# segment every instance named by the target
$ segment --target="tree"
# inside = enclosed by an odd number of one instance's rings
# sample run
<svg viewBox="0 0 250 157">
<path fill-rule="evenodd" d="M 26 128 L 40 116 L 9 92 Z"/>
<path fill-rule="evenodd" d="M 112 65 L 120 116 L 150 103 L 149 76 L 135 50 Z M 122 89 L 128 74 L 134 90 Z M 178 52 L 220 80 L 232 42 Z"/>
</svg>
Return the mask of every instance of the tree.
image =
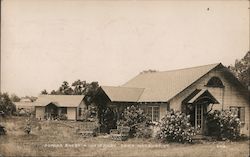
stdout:
<svg viewBox="0 0 250 157">
<path fill-rule="evenodd" d="M 73 92 L 74 95 L 82 95 L 83 93 L 83 91 L 86 86 L 86 81 L 81 81 L 79 78 L 78 80 L 72 83 L 72 87 L 74 87 Z"/>
<path fill-rule="evenodd" d="M 73 93 L 73 91 L 71 87 L 70 87 L 68 82 L 67 81 L 63 81 L 62 86 L 61 84 L 61 88 L 60 86 L 58 92 L 59 90 L 59 94 L 66 95 L 72 95 Z"/>
<path fill-rule="evenodd" d="M 32 100 L 30 101 L 33 102 L 37 100 L 37 97 L 31 96 L 25 96 L 24 98 Z M 46 90 L 45 89 L 45 91 L 46 91 Z"/>
<path fill-rule="evenodd" d="M 235 63 L 236 64 L 229 66 L 229 68 L 235 75 L 239 80 L 241 83 L 247 87 L 248 87 L 248 90 L 250 90 L 250 83 L 249 79 L 250 73 L 250 51 L 248 51 L 244 57 L 240 60 L 236 59 Z"/>
<path fill-rule="evenodd" d="M 46 89 L 42 90 L 44 91 L 41 91 L 42 96 L 43 95 L 47 95 L 48 93 Z"/>
<path fill-rule="evenodd" d="M 57 95 L 57 92 L 54 90 L 52 90 L 50 94 L 53 95 Z"/>
<path fill-rule="evenodd" d="M 15 104 L 12 102 L 8 94 L 9 93 L 0 93 L 0 112 L 2 112 L 6 115 L 12 115 L 16 110 Z"/>
<path fill-rule="evenodd" d="M 92 103 L 93 99 L 97 92 L 99 88 L 99 86 L 98 82 L 90 82 L 92 83 L 88 83 L 85 85 L 85 89 L 84 87 L 83 93 L 85 96 L 86 101 L 87 105 L 90 105 Z"/>
<path fill-rule="evenodd" d="M 11 101 L 14 102 L 19 102 L 20 100 L 20 99 L 17 95 L 13 94 L 10 96 Z"/>
<path fill-rule="evenodd" d="M 66 81 L 63 81 L 62 85 L 61 85 L 57 91 L 53 90 L 52 90 L 50 94 L 53 95 L 85 95 L 85 99 L 88 106 L 89 105 L 91 104 L 96 93 L 99 88 L 99 86 L 98 82 L 94 82 L 88 83 L 86 81 L 82 81 L 79 79 L 75 81 L 71 84 L 71 86 L 68 85 L 70 84 Z M 46 90 L 44 90 L 43 89 L 42 94 L 48 94 Z"/>
</svg>

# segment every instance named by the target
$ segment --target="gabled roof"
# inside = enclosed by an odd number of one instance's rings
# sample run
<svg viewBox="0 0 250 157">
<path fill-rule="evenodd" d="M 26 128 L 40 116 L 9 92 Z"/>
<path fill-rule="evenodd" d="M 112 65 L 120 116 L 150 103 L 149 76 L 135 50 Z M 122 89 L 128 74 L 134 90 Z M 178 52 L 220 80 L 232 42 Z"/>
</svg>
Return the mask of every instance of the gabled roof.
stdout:
<svg viewBox="0 0 250 157">
<path fill-rule="evenodd" d="M 21 102 L 14 102 L 14 104 L 15 104 L 17 108 L 25 108 L 28 107 L 26 108 L 35 107 L 33 102 L 23 102 L 19 101 Z"/>
<path fill-rule="evenodd" d="M 144 90 L 144 88 L 138 88 L 122 87 L 105 86 L 101 86 L 101 87 L 106 94 L 109 98 L 111 101 L 116 102 L 137 102 L 139 99 Z"/>
<path fill-rule="evenodd" d="M 198 92 L 199 93 L 197 93 L 191 97 L 190 98 L 187 103 L 192 104 L 197 101 L 201 98 L 205 98 L 205 97 L 209 99 L 210 101 L 210 103 L 217 104 L 220 102 L 210 93 L 208 89 L 200 89 L 198 90 L 197 88 Z"/>
<path fill-rule="evenodd" d="M 130 102 L 167 102 L 179 93 L 188 87 L 217 66 L 222 65 L 221 63 L 216 63 L 218 64 L 213 64 L 195 67 L 175 70 L 161 72 L 145 73 L 140 74 L 123 85 L 118 87 L 106 86 L 102 86 L 102 88 L 111 101 Z"/>
<path fill-rule="evenodd" d="M 27 98 L 21 98 L 20 102 L 32 102 L 31 99 Z"/>
<path fill-rule="evenodd" d="M 34 102 L 35 106 L 45 106 L 51 103 L 54 103 L 56 106 L 61 107 L 78 107 L 82 100 L 83 102 L 84 95 L 40 95 L 36 101 Z"/>
<path fill-rule="evenodd" d="M 195 67 L 175 70 L 161 72 L 145 73 L 140 74 L 123 85 L 122 87 L 141 88 L 145 88 L 143 93 L 139 99 L 138 102 L 165 102 L 169 100 L 189 86 L 200 78 L 219 65 L 222 65 L 219 63 L 215 64 L 213 64 Z"/>
</svg>

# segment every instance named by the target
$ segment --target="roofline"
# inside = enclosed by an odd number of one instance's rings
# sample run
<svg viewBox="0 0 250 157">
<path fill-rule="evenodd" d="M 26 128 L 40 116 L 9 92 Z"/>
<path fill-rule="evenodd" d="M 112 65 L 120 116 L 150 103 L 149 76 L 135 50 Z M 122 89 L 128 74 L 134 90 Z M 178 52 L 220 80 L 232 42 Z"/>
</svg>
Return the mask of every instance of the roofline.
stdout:
<svg viewBox="0 0 250 157">
<path fill-rule="evenodd" d="M 161 73 L 174 71 L 183 70 L 189 69 L 202 67 L 204 66 L 215 65 L 217 66 L 222 63 L 212 63 L 214 64 L 210 64 L 195 66 L 185 68 L 175 69 L 163 71 L 158 71 L 151 73 L 140 73 L 135 76 L 129 80 L 125 83 L 121 85 L 122 87 L 129 82 L 135 78 L 140 75 L 144 75 L 153 74 Z"/>
<path fill-rule="evenodd" d="M 103 91 L 110 101 L 111 102 L 124 102 L 137 103 L 140 98 L 142 95 L 145 89 L 145 88 L 131 87 L 116 86 L 100 86 L 100 89 Z M 139 94 L 138 100 L 134 101 L 112 101 L 111 99 L 107 94 L 103 88 L 103 87 L 107 87 L 118 88 L 125 88 L 129 89 L 127 88 L 132 89 L 139 89 L 143 90 L 140 95 Z"/>
<path fill-rule="evenodd" d="M 195 66 L 185 68 L 175 69 L 163 71 L 154 72 L 156 73 L 167 72 L 176 71 L 189 69 L 198 68 L 206 66 L 214 65 L 218 66 L 219 64 L 223 64 L 221 63 L 212 63 L 214 64 L 210 64 Z M 152 74 L 152 73 L 151 72 L 151 74 Z"/>
<path fill-rule="evenodd" d="M 210 72 L 219 66 L 221 66 L 225 67 L 222 63 L 218 63 L 215 67 L 211 69 L 206 73 L 200 77 L 188 86 L 179 92 L 169 99 L 166 101 L 169 102 L 170 101 L 180 93 L 182 92 L 191 86 L 203 77 Z M 210 64 L 208 65 L 212 65 L 214 64 Z"/>
<path fill-rule="evenodd" d="M 67 95 L 59 94 L 61 95 L 56 94 L 52 95 L 54 94 L 39 94 L 38 97 L 41 96 L 80 96 L 78 97 L 82 96 L 85 97 L 85 95 Z"/>
<path fill-rule="evenodd" d="M 106 87 L 119 88 L 124 88 L 137 89 L 143 89 L 144 91 L 145 88 L 134 87 L 130 87 L 118 86 L 109 86 L 103 85 L 99 87 L 103 88 L 101 87 Z"/>
</svg>

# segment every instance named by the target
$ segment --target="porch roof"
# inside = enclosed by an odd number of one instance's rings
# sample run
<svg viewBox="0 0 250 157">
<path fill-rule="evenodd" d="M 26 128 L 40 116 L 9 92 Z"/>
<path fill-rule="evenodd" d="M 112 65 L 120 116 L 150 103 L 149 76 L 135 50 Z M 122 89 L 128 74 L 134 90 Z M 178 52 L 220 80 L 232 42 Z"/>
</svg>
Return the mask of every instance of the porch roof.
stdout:
<svg viewBox="0 0 250 157">
<path fill-rule="evenodd" d="M 188 101 L 187 99 L 187 103 L 191 104 L 194 103 L 202 98 L 207 98 L 212 102 L 210 103 L 217 104 L 219 103 L 217 99 L 216 101 L 216 98 L 206 89 L 200 89 L 202 90 L 196 89 L 199 91 L 195 93 L 197 94 L 193 94 L 191 97 L 190 96 Z"/>
<path fill-rule="evenodd" d="M 40 95 L 36 101 L 34 103 L 35 106 L 45 106 L 51 103 L 52 103 L 59 107 L 78 107 L 80 104 L 82 100 L 83 102 L 84 95 Z"/>
</svg>

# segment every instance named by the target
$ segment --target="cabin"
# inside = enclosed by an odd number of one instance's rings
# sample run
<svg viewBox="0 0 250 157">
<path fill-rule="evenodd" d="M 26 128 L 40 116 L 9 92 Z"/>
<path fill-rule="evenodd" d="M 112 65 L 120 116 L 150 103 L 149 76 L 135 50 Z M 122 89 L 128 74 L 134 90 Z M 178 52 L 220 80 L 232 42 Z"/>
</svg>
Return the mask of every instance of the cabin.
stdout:
<svg viewBox="0 0 250 157">
<path fill-rule="evenodd" d="M 59 118 L 60 117 L 64 117 L 64 119 L 71 120 L 80 120 L 82 114 L 84 109 L 86 108 L 86 105 L 84 101 L 84 95 L 40 95 L 36 101 L 34 102 L 36 118 L 42 120 L 54 120 Z"/>
<path fill-rule="evenodd" d="M 26 98 L 22 98 L 19 102 L 14 102 L 15 105 L 18 112 L 19 113 L 31 113 L 35 111 L 35 107 L 33 103 L 30 99 Z"/>
<path fill-rule="evenodd" d="M 205 118 L 204 115 L 209 111 L 230 109 L 235 112 L 241 121 L 241 134 L 249 135 L 249 99 L 248 95 L 249 91 L 244 87 L 230 71 L 228 68 L 219 63 L 217 64 L 213 64 L 189 68 L 168 71 L 158 72 L 142 73 L 133 78 L 121 86 L 101 86 L 101 87 L 96 97 L 96 103 L 99 105 L 106 105 L 115 113 L 117 118 L 119 119 L 120 114 L 124 108 L 130 105 L 137 105 L 144 110 L 153 122 L 160 122 L 166 112 L 172 109 L 177 111 L 181 111 L 189 115 L 191 123 L 196 129 L 200 128 L 200 133 L 204 134 L 206 130 Z"/>
</svg>

